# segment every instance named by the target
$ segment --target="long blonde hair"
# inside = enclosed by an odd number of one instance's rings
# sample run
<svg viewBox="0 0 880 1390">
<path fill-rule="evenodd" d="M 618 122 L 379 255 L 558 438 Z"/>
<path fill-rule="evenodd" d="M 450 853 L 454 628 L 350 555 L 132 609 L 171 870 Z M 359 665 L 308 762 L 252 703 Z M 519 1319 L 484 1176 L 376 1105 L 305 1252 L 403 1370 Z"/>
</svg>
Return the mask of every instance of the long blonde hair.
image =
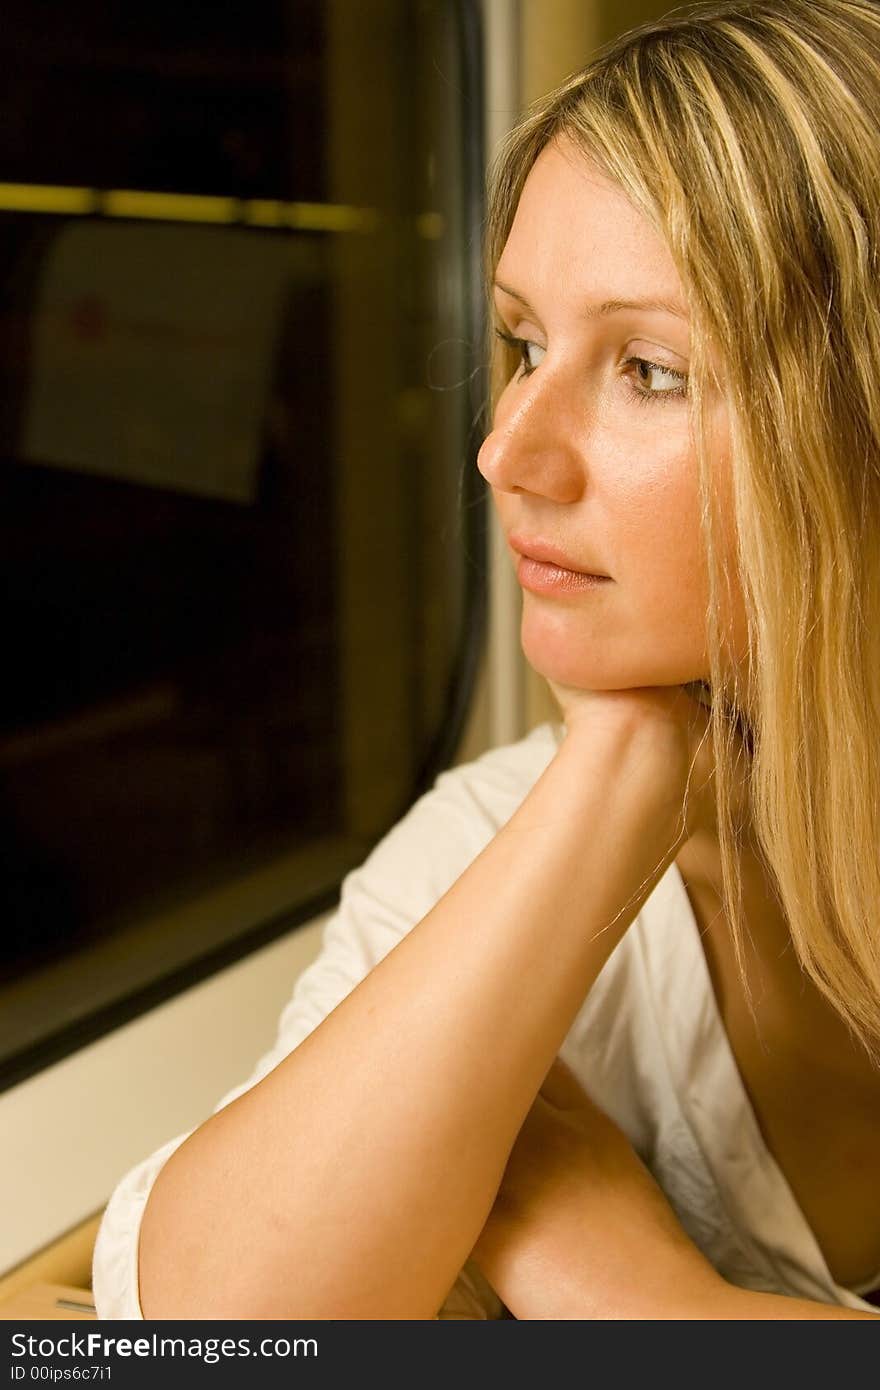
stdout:
<svg viewBox="0 0 880 1390">
<path fill-rule="evenodd" d="M 703 534 L 711 578 L 707 624 L 712 710 L 724 903 L 749 1004 L 754 1011 L 744 968 L 742 890 L 737 851 L 741 829 L 733 809 L 737 721 L 746 727 L 753 831 L 772 877 L 798 960 L 876 1064 L 880 1064 L 880 11 L 866 0 L 732 0 L 689 5 L 633 30 L 601 48 L 589 65 L 530 108 L 502 147 L 493 171 L 486 245 L 490 284 L 528 172 L 549 139 L 567 136 L 621 188 L 667 243 L 688 299 L 691 318 L 690 420 L 700 473 Z M 723 665 L 719 596 L 730 578 L 722 559 L 703 404 L 713 384 L 721 385 L 728 406 L 738 574 L 748 615 L 749 656 L 743 683 Z M 510 371 L 498 353 L 493 368 L 493 394 Z M 709 367 L 713 352 L 724 364 L 720 382 Z"/>
</svg>

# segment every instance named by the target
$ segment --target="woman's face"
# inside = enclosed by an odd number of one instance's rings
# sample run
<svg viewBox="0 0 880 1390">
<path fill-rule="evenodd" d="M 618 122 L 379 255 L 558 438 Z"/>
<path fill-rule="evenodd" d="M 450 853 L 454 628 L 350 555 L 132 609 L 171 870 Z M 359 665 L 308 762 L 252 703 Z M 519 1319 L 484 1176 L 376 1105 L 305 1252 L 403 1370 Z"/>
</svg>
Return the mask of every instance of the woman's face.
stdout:
<svg viewBox="0 0 880 1390">
<path fill-rule="evenodd" d="M 707 567 L 702 554 L 698 465 L 688 432 L 689 399 L 681 394 L 688 372 L 689 328 L 681 284 L 666 245 L 616 185 L 610 183 L 572 144 L 554 141 L 543 150 L 528 176 L 496 274 L 495 297 L 501 331 L 516 339 L 523 359 L 498 401 L 492 429 L 479 452 L 478 467 L 490 486 L 506 538 L 555 546 L 576 570 L 605 574 L 608 579 L 559 587 L 550 569 L 539 580 L 511 545 L 523 593 L 521 640 L 529 664 L 552 680 L 590 690 L 679 684 L 709 677 L 706 643 Z M 725 404 L 717 390 L 709 399 L 713 466 L 721 497 L 727 559 L 734 564 Z M 738 664 L 746 651 L 746 620 L 738 584 L 728 621 Z M 667 307 L 620 307 L 607 301 L 665 300 Z"/>
</svg>

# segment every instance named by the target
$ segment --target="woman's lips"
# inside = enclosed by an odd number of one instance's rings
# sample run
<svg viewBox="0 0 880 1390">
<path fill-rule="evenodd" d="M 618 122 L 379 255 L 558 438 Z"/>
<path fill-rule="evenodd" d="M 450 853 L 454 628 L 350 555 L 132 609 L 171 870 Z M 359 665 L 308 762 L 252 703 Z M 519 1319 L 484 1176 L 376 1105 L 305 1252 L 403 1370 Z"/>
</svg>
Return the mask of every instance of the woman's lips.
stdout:
<svg viewBox="0 0 880 1390">
<path fill-rule="evenodd" d="M 535 593 L 554 594 L 592 590 L 613 582 L 609 576 L 590 574 L 571 570 L 557 565 L 536 560 L 521 554 L 517 566 L 517 579 L 521 586 Z"/>
<path fill-rule="evenodd" d="M 609 578 L 605 573 L 593 568 L 588 564 L 579 562 L 562 550 L 551 543 L 538 538 L 529 538 L 512 532 L 508 539 L 509 543 L 514 550 L 527 558 L 546 564 L 553 565 L 570 573 L 579 573 L 588 574 L 594 577 Z"/>
<path fill-rule="evenodd" d="M 519 554 L 517 569 L 517 578 L 522 587 L 537 593 L 559 594 L 592 590 L 614 581 L 608 575 L 574 567 L 573 561 L 567 554 L 548 542 L 512 534 L 508 539 L 512 549 Z"/>
</svg>

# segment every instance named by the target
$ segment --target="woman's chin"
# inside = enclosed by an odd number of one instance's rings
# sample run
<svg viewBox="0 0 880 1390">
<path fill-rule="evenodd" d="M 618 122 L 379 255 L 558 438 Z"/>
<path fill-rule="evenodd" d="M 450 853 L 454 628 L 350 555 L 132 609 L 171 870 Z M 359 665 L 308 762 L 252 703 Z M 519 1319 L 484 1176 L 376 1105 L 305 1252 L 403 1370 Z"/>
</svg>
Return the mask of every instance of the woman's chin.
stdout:
<svg viewBox="0 0 880 1390">
<path fill-rule="evenodd" d="M 699 677 L 699 660 L 686 651 L 658 650 L 634 654 L 632 645 L 618 640 L 613 642 L 594 633 L 577 633 L 564 614 L 537 613 L 526 604 L 523 611 L 520 632 L 521 649 L 527 662 L 537 674 L 566 687 L 589 690 L 613 690 L 690 684 L 692 695 L 703 703 L 712 703 L 707 679 Z"/>
<path fill-rule="evenodd" d="M 618 669 L 620 664 L 609 660 L 602 641 L 594 636 L 577 636 L 564 624 L 530 621 L 524 616 L 520 632 L 521 647 L 526 661 L 540 676 L 571 688 L 595 690 L 619 688 L 634 682 L 619 679 L 627 673 Z"/>
<path fill-rule="evenodd" d="M 616 680 L 604 670 L 594 667 L 586 667 L 583 662 L 575 666 L 564 661 L 552 662 L 535 661 L 525 653 L 528 663 L 537 674 L 547 680 L 571 689 L 597 691 L 625 688 L 627 682 Z"/>
<path fill-rule="evenodd" d="M 526 661 L 539 675 L 567 686 L 581 688 L 597 688 L 602 685 L 602 663 L 584 659 L 585 651 L 595 650 L 595 643 L 575 637 L 567 625 L 541 619 L 537 621 L 524 613 L 520 633 L 521 647 Z"/>
</svg>

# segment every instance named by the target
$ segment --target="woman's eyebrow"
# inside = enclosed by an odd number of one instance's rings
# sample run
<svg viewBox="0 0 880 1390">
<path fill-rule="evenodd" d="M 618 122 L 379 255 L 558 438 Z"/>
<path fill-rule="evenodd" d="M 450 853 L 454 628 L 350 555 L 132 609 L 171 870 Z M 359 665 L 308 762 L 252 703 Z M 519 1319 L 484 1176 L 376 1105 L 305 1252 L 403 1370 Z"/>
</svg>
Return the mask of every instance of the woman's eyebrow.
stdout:
<svg viewBox="0 0 880 1390">
<path fill-rule="evenodd" d="M 583 306 L 583 315 L 589 319 L 603 317 L 622 310 L 660 311 L 684 320 L 688 319 L 687 312 L 675 301 L 659 298 L 647 298 L 625 299 L 616 298 L 593 304 L 588 303 Z M 523 295 L 495 279 L 494 287 L 522 304 L 531 313 L 535 312 Z"/>
</svg>

